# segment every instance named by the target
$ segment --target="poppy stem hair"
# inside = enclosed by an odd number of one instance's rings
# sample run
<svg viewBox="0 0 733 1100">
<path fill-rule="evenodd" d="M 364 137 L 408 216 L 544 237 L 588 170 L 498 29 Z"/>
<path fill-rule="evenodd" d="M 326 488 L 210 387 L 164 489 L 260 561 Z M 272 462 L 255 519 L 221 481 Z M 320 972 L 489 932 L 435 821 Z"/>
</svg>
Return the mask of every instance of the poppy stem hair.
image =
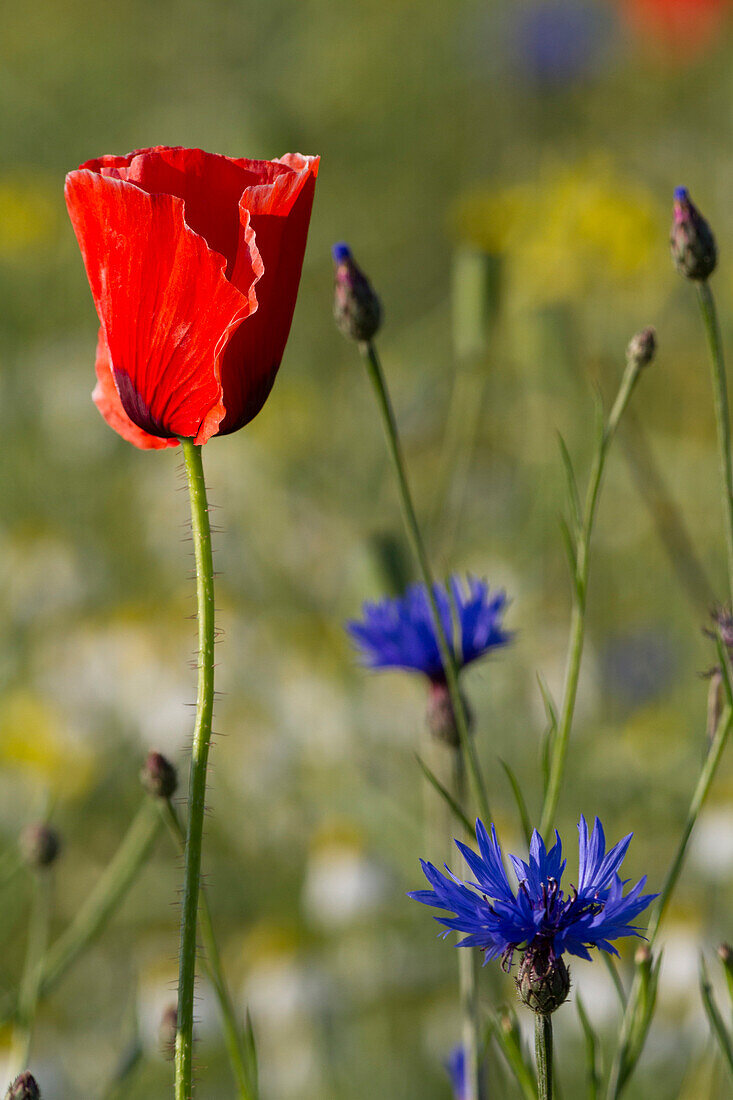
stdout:
<svg viewBox="0 0 733 1100">
<path fill-rule="evenodd" d="M 207 766 L 211 735 L 214 694 L 215 607 L 211 535 L 200 447 L 189 438 L 181 438 L 190 502 L 195 557 L 198 616 L 198 688 L 189 780 L 188 811 L 184 866 L 184 878 L 179 957 L 178 1018 L 175 1054 L 175 1100 L 190 1100 L 192 1093 L 193 1046 L 193 1010 L 197 946 L 197 921 L 200 887 L 202 846 Z"/>
</svg>

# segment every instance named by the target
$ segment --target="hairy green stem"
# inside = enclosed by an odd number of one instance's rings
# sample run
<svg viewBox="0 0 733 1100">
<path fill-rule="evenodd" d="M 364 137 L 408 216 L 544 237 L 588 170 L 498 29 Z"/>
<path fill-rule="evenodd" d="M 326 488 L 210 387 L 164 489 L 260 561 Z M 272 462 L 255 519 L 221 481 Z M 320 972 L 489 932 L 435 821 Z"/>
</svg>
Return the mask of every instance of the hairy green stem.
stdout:
<svg viewBox="0 0 733 1100">
<path fill-rule="evenodd" d="M 184 864 L 184 878 L 179 955 L 178 1011 L 175 1056 L 175 1100 L 191 1100 L 193 1084 L 193 1023 L 197 941 L 197 921 L 200 884 L 207 770 L 213 712 L 215 619 L 213 565 L 210 525 L 200 446 L 195 445 L 191 439 L 181 438 L 181 443 L 189 492 L 195 562 L 198 617 L 198 688 L 189 780 L 188 815 Z"/>
<path fill-rule="evenodd" d="M 119 905 L 147 859 L 161 827 L 160 817 L 151 800 L 146 798 L 116 853 L 100 877 L 96 885 L 67 928 L 59 937 L 45 956 L 39 986 L 39 998 L 47 995 L 70 967 L 102 930 Z"/>
<path fill-rule="evenodd" d="M 552 1021 L 549 1015 L 535 1014 L 535 1049 L 537 1068 L 538 1094 L 538 1100 L 553 1100 L 553 1040 Z"/>
<path fill-rule="evenodd" d="M 360 345 L 374 391 L 381 416 L 389 454 L 397 481 L 402 512 L 407 534 L 425 587 L 433 618 L 439 650 L 456 723 L 461 748 L 481 815 L 488 826 L 491 820 L 491 814 L 475 745 L 470 733 L 465 705 L 459 687 L 457 666 L 454 653 L 448 641 L 435 596 L 435 583 L 417 518 L 407 477 L 395 416 L 379 359 L 372 342 Z"/>
<path fill-rule="evenodd" d="M 698 282 L 698 297 L 710 353 L 713 377 L 713 391 L 719 449 L 720 472 L 730 597 L 733 602 L 733 463 L 731 453 L 731 434 L 727 382 L 720 331 L 714 299 L 708 281 Z"/>
<path fill-rule="evenodd" d="M 691 801 L 682 835 L 676 853 L 653 911 L 647 933 L 648 946 L 650 950 L 654 947 L 661 923 L 680 875 L 693 829 L 706 799 L 733 726 L 733 708 L 726 706 L 700 773 Z M 630 1042 L 635 1030 L 643 989 L 643 974 L 638 967 L 628 998 L 619 1036 L 617 1049 L 609 1080 L 607 1100 L 617 1100 L 641 1052 L 641 1047 L 631 1052 L 633 1060 L 630 1068 L 628 1064 Z"/>
<path fill-rule="evenodd" d="M 256 1100 L 257 1092 L 233 1002 L 225 978 L 214 930 L 212 917 L 206 889 L 202 884 L 200 891 L 200 909 L 199 914 L 202 942 L 204 950 L 203 965 L 215 991 L 221 1012 L 228 1055 L 241 1100 Z M 175 808 L 169 799 L 162 803 L 163 815 L 179 850 L 185 854 L 185 831 Z"/>
<path fill-rule="evenodd" d="M 564 773 L 577 694 L 584 643 L 591 540 L 606 459 L 621 417 L 637 381 L 641 368 L 633 361 L 628 361 L 617 396 L 597 447 L 587 489 L 581 528 L 578 532 L 569 646 L 561 711 L 553 743 L 548 782 L 541 815 L 540 834 L 547 836 L 554 822 Z"/>
</svg>

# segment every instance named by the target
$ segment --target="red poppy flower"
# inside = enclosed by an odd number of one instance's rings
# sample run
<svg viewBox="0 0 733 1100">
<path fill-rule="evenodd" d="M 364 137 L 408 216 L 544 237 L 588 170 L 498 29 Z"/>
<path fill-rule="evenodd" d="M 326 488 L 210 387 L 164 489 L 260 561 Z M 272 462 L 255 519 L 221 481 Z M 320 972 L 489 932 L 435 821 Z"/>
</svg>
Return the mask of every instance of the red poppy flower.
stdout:
<svg viewBox="0 0 733 1100">
<path fill-rule="evenodd" d="M 100 322 L 96 367 L 98 382 L 93 398 L 104 418 L 122 437 L 144 449 L 175 445 L 181 436 L 202 444 L 212 436 L 238 430 L 259 412 L 271 389 L 284 352 L 297 296 L 319 160 L 292 153 L 272 162 L 234 159 L 189 149 L 160 147 L 89 161 L 67 176 L 65 192 L 68 210 L 80 246 Z"/>
<path fill-rule="evenodd" d="M 699 53 L 714 40 L 726 11 L 730 6 L 730 0 L 622 0 L 629 21 L 641 33 L 655 39 L 663 48 L 671 51 L 678 56 L 693 56 Z"/>
</svg>

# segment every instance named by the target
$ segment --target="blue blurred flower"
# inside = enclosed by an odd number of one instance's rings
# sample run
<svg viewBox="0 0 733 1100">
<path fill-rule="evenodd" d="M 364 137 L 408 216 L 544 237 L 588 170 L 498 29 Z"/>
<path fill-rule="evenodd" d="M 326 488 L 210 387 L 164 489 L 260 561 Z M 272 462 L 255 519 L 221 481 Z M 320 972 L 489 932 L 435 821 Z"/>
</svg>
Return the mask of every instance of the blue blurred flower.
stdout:
<svg viewBox="0 0 733 1100">
<path fill-rule="evenodd" d="M 445 678 L 426 586 L 418 584 L 410 587 L 403 596 L 363 605 L 363 620 L 347 622 L 346 629 L 359 649 L 367 666 L 375 669 L 396 668 L 421 672 L 434 682 L 443 682 Z M 502 628 L 502 617 L 508 602 L 504 591 L 491 593 L 487 583 L 470 576 L 465 584 L 454 574 L 446 586 L 435 584 L 434 593 L 445 632 L 459 668 L 477 660 L 493 649 L 506 644 L 512 636 Z M 459 638 L 457 647 L 454 615 L 457 623 Z"/>
<path fill-rule="evenodd" d="M 445 1063 L 445 1067 L 451 1082 L 454 1098 L 454 1100 L 466 1100 L 467 1094 L 465 1072 L 465 1052 L 463 1046 L 458 1044 L 450 1053 Z"/>
<path fill-rule="evenodd" d="M 624 885 L 617 874 L 633 834 L 629 834 L 606 853 L 603 827 L 597 818 L 590 838 L 585 819 L 581 817 L 579 825 L 579 878 L 577 890 L 573 885 L 567 894 L 559 887 L 565 866 L 559 834 L 549 852 L 537 831 L 533 832 L 528 863 L 510 855 L 519 885 L 515 895 L 508 880 L 493 825 L 490 838 L 480 819 L 475 823 L 479 854 L 461 842 L 455 841 L 476 881 L 463 882 L 448 870 L 448 878 L 426 861 L 421 864 L 432 889 L 413 892 L 410 896 L 421 903 L 454 913 L 453 917 L 434 918 L 448 929 L 465 934 L 457 946 L 477 946 L 485 952 L 485 961 L 501 956 L 504 967 L 509 969 L 515 949 L 542 954 L 554 960 L 566 953 L 590 960 L 589 948 L 596 947 L 612 954 L 619 954 L 610 941 L 620 937 L 639 934 L 632 922 L 657 895 L 643 895 L 644 877 L 624 896 Z"/>
<path fill-rule="evenodd" d="M 513 30 L 515 61 L 531 77 L 540 83 L 561 84 L 586 75 L 597 67 L 599 58 L 608 42 L 610 28 L 608 14 L 577 0 L 540 0 L 542 2 L 516 6 Z"/>
</svg>

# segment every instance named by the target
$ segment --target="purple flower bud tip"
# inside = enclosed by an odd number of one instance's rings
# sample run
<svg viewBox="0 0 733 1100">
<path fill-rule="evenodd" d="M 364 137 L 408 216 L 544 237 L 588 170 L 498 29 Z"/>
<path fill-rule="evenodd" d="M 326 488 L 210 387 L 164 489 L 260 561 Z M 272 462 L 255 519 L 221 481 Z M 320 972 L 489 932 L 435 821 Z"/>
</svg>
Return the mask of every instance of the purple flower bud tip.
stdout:
<svg viewBox="0 0 733 1100">
<path fill-rule="evenodd" d="M 335 263 L 342 263 L 351 259 L 351 250 L 347 243 L 339 242 L 334 245 L 332 249 L 332 255 Z"/>
<path fill-rule="evenodd" d="M 41 1100 L 41 1094 L 35 1078 L 27 1071 L 15 1078 L 9 1087 L 4 1100 Z"/>
<path fill-rule="evenodd" d="M 674 191 L 674 201 L 677 203 L 685 203 L 689 202 L 689 193 L 687 187 L 677 187 Z"/>
</svg>

